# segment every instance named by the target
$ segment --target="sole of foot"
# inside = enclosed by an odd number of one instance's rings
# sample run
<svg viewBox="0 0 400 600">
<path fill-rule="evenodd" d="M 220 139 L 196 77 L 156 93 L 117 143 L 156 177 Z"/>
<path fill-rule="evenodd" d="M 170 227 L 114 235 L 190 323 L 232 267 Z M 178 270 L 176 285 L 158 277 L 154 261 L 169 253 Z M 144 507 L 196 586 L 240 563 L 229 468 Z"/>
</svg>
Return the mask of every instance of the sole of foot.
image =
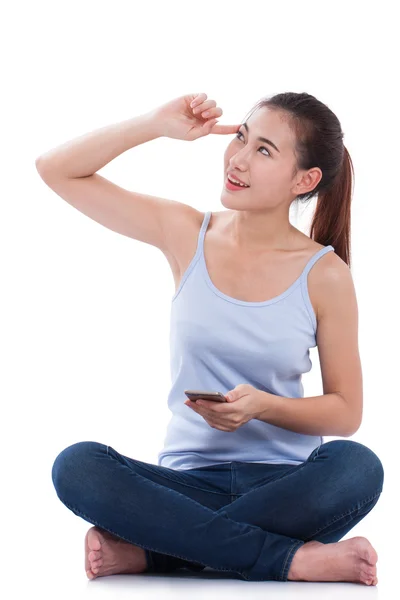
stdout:
<svg viewBox="0 0 400 600">
<path fill-rule="evenodd" d="M 294 556 L 289 571 L 288 580 L 301 581 L 338 581 L 360 583 L 367 585 L 376 585 L 378 581 L 376 567 L 378 556 L 375 550 L 367 539 L 361 536 L 334 543 L 325 544 L 315 541 L 308 542 L 301 546 Z"/>
<path fill-rule="evenodd" d="M 126 542 L 121 539 L 98 527 L 92 527 L 88 531 L 85 537 L 85 568 L 86 574 L 89 579 L 93 579 L 100 576 L 106 576 L 116 574 L 127 573 L 138 574 L 147 570 L 147 562 L 144 549 Z"/>
</svg>

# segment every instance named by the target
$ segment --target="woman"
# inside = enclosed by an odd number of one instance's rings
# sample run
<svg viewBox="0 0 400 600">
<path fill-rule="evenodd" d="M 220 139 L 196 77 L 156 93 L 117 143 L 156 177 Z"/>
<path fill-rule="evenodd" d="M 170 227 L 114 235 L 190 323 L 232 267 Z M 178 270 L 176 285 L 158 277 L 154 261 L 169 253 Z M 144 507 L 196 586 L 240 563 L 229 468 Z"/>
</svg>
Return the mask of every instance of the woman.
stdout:
<svg viewBox="0 0 400 600">
<path fill-rule="evenodd" d="M 380 459 L 368 447 L 350 440 L 323 441 L 323 435 L 349 437 L 360 427 L 362 412 L 362 380 L 357 341 L 358 312 L 350 270 L 350 217 L 352 165 L 337 116 L 325 105 L 309 94 L 284 93 L 259 101 L 243 125 L 218 125 L 222 110 L 204 94 L 192 94 L 177 98 L 139 117 L 93 132 L 39 157 L 36 164 L 41 177 L 56 193 L 93 219 L 115 231 L 160 248 L 168 259 L 177 286 L 172 302 L 171 343 L 173 383 L 168 401 L 172 416 L 157 466 L 130 458 L 99 442 L 81 442 L 65 448 L 54 461 L 52 477 L 58 496 L 68 508 L 94 525 L 85 537 L 85 565 L 88 578 L 119 573 L 169 572 L 179 568 L 228 570 L 246 580 L 352 581 L 375 586 L 377 553 L 365 537 L 338 541 L 376 505 L 382 491 L 384 474 Z M 187 205 L 124 190 L 96 174 L 99 169 L 129 148 L 161 136 L 190 141 L 209 134 L 236 134 L 225 151 L 222 202 L 226 211 L 202 213 Z M 301 375 L 310 370 L 309 348 L 318 345 L 325 395 L 304 399 Z M 290 224 L 288 213 L 293 202 L 307 201 L 317 193 L 318 201 L 311 228 L 312 240 Z M 227 402 L 184 403 L 184 389 L 220 390 Z"/>
</svg>

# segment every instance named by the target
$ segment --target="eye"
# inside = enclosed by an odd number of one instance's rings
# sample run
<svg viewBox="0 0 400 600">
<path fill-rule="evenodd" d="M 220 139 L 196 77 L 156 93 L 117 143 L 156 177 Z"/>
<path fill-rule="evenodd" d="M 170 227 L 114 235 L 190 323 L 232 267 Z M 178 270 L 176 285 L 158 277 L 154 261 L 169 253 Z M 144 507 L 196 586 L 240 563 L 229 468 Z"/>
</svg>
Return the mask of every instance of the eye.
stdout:
<svg viewBox="0 0 400 600">
<path fill-rule="evenodd" d="M 267 151 L 268 152 L 268 156 L 272 156 L 271 155 L 269 151 L 266 147 L 262 146 L 258 149 L 263 149 Z M 239 136 L 243 136 L 242 132 L 239 131 L 235 137 L 238 139 L 240 139 Z"/>
</svg>

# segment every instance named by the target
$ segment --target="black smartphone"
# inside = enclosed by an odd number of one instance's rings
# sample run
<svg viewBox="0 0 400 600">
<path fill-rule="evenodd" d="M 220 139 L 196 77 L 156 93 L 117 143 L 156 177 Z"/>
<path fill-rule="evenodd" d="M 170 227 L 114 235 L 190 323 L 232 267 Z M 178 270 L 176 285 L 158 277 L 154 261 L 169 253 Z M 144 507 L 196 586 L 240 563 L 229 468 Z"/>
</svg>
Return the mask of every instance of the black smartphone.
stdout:
<svg viewBox="0 0 400 600">
<path fill-rule="evenodd" d="M 228 402 L 224 395 L 220 392 L 214 392 L 199 390 L 184 390 L 184 392 L 188 398 L 192 401 L 196 401 L 198 399 L 202 399 L 214 401 L 219 402 Z"/>
</svg>

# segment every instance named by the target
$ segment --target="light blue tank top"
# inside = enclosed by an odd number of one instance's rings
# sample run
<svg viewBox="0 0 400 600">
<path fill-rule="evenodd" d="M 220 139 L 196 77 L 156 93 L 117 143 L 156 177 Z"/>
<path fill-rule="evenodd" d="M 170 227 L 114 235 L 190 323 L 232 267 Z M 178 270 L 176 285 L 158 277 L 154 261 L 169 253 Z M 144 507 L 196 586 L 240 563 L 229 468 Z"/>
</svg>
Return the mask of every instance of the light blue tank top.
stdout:
<svg viewBox="0 0 400 600">
<path fill-rule="evenodd" d="M 178 470 L 183 470 L 234 461 L 277 464 L 281 463 L 297 465 L 306 460 L 313 450 L 323 442 L 323 437 L 296 433 L 253 418 L 232 433 L 213 428 L 199 415 L 184 404 L 187 398 L 183 390 L 188 389 L 228 392 L 241 383 L 248 383 L 261 390 L 277 395 L 294 398 L 304 397 L 302 374 L 310 371 L 312 366 L 308 350 L 316 345 L 316 317 L 308 294 L 307 275 L 317 260 L 328 252 L 334 250 L 334 246 L 326 246 L 312 256 L 299 277 L 286 291 L 272 299 L 260 302 L 248 302 L 232 298 L 216 288 L 208 274 L 203 250 L 204 238 L 211 215 L 211 210 L 205 214 L 199 234 L 196 253 L 184 274 L 171 303 L 170 342 L 172 386 L 168 398 L 168 406 L 172 414 L 168 425 L 163 448 L 158 455 L 158 465 Z"/>
</svg>

